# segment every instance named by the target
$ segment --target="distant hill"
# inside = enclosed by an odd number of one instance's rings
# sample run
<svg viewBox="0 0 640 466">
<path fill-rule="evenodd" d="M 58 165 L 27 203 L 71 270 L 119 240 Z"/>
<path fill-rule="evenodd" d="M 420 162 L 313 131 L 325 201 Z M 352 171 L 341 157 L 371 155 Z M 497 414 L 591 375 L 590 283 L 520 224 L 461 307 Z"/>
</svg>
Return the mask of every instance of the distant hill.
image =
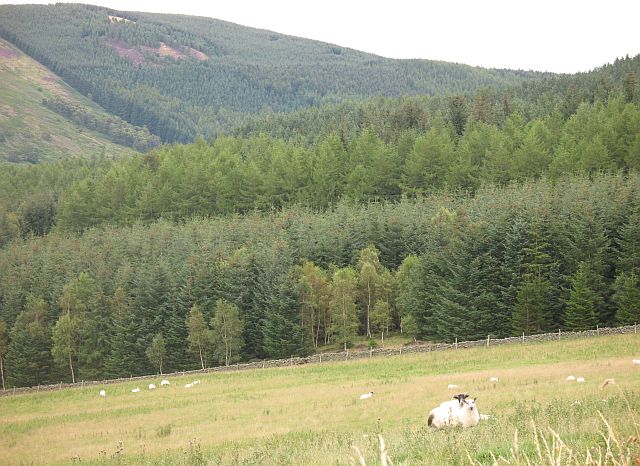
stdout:
<svg viewBox="0 0 640 466">
<path fill-rule="evenodd" d="M 380 95 L 391 96 L 464 92 L 484 87 L 500 89 L 543 75 L 539 73 L 502 70 L 491 70 L 436 61 L 389 59 L 334 45 L 241 26 L 213 19 L 188 16 L 115 11 L 101 7 L 75 4 L 0 6 L 0 35 L 63 77 L 65 81 L 112 113 L 137 126 L 145 126 L 165 141 L 191 141 L 198 135 L 212 137 L 245 121 L 248 114 L 290 111 L 317 105 Z"/>
<path fill-rule="evenodd" d="M 106 119 L 114 119 L 97 106 L 64 83 L 59 77 L 15 48 L 4 40 L 0 40 L 0 121 L 0 161 L 31 163 L 65 158 L 103 154 L 113 157 L 132 152 L 130 148 L 112 142 L 106 135 L 90 130 L 85 126 L 42 105 L 43 99 L 64 103 L 77 109 L 82 109 L 84 113 L 99 116 Z"/>
</svg>

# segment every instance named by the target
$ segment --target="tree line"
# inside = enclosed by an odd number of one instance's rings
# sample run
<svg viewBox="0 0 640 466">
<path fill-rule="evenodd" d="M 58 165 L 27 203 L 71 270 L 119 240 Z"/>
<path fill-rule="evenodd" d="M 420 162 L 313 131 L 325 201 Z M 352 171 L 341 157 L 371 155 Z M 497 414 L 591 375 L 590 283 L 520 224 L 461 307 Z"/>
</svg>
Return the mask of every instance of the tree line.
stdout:
<svg viewBox="0 0 640 466">
<path fill-rule="evenodd" d="M 97 379 L 194 368 L 215 364 L 309 354 L 329 344 L 348 349 L 359 335 L 381 345 L 388 332 L 402 332 L 409 337 L 433 341 L 502 337 L 561 329 L 578 330 L 603 325 L 632 324 L 640 319 L 640 176 L 630 174 L 563 177 L 555 181 L 544 178 L 506 187 L 482 187 L 473 195 L 442 193 L 391 202 L 361 204 L 345 201 L 324 212 L 298 206 L 270 212 L 187 220 L 176 224 L 161 220 L 146 225 L 94 228 L 79 234 L 55 230 L 44 236 L 12 242 L 0 250 L 0 354 L 8 387 L 77 379 Z"/>
<path fill-rule="evenodd" d="M 6 185 L 7 200 L 4 214 L 0 211 L 0 245 L 22 235 L 45 233 L 55 226 L 63 230 L 82 231 L 93 226 L 108 224 L 130 225 L 138 221 L 149 222 L 161 218 L 176 220 L 197 216 L 207 216 L 279 209 L 297 204 L 320 210 L 334 206 L 342 198 L 364 203 L 421 196 L 442 190 L 474 192 L 484 184 L 505 185 L 546 176 L 553 180 L 570 173 L 585 174 L 640 170 L 640 106 L 617 97 L 606 103 L 582 104 L 566 121 L 559 113 L 526 122 L 519 114 L 512 114 L 501 127 L 478 121 L 468 122 L 463 133 L 458 135 L 453 123 L 436 114 L 426 130 L 420 131 L 406 130 L 387 141 L 375 132 L 375 127 L 367 127 L 350 140 L 344 140 L 339 132 L 331 132 L 311 145 L 276 138 L 262 134 L 243 137 L 221 137 L 212 142 L 201 140 L 189 145 L 163 146 L 142 156 L 132 156 L 113 161 L 79 162 L 74 174 L 73 164 L 19 169 L 8 165 L 0 166 L 1 185 Z M 63 170 L 71 173 L 59 174 L 69 182 L 50 187 L 40 174 Z M 93 163 L 95 170 L 86 170 L 87 163 Z"/>
<path fill-rule="evenodd" d="M 160 137 L 150 134 L 147 128 L 142 128 L 133 126 L 118 117 L 102 115 L 92 111 L 87 108 L 74 103 L 59 96 L 54 96 L 42 99 L 42 105 L 67 118 L 71 121 L 79 125 L 106 135 L 112 142 L 136 149 L 137 151 L 145 152 L 161 144 Z"/>
</svg>

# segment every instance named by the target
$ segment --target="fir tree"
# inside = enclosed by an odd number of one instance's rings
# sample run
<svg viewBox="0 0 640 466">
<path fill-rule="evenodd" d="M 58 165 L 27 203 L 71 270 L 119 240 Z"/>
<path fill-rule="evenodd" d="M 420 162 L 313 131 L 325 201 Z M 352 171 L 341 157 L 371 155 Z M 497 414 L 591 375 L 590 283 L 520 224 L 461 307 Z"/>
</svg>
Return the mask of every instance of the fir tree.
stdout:
<svg viewBox="0 0 640 466">
<path fill-rule="evenodd" d="M 586 262 L 581 262 L 576 273 L 574 275 L 571 280 L 572 287 L 570 293 L 565 313 L 565 325 L 566 329 L 574 331 L 587 330 L 595 328 L 598 322 L 598 309 L 601 298 L 594 290 L 590 288 L 590 274 L 593 273 Z"/>
<path fill-rule="evenodd" d="M 614 292 L 613 299 L 617 307 L 616 318 L 617 323 L 621 325 L 631 325 L 640 322 L 640 278 L 633 272 L 629 273 L 621 272 L 616 279 L 614 285 Z"/>
</svg>

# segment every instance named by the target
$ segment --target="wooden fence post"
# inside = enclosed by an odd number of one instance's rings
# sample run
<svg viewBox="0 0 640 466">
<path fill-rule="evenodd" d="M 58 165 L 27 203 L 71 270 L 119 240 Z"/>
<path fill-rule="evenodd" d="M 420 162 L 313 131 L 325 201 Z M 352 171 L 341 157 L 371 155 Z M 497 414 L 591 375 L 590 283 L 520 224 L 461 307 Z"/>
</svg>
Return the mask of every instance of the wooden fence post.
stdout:
<svg viewBox="0 0 640 466">
<path fill-rule="evenodd" d="M 525 343 L 525 332 L 523 332 L 522 335 L 522 343 Z"/>
<path fill-rule="evenodd" d="M 455 349 L 458 349 L 458 340 L 456 336 L 455 341 Z"/>
</svg>

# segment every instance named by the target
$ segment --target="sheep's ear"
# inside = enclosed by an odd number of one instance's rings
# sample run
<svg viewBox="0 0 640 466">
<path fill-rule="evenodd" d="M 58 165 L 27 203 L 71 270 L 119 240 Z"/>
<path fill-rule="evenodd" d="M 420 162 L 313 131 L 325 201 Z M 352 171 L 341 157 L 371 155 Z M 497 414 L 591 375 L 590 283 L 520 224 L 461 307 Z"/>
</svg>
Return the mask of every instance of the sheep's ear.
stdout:
<svg viewBox="0 0 640 466">
<path fill-rule="evenodd" d="M 473 399 L 474 403 L 477 399 L 477 397 L 474 397 Z"/>
</svg>

